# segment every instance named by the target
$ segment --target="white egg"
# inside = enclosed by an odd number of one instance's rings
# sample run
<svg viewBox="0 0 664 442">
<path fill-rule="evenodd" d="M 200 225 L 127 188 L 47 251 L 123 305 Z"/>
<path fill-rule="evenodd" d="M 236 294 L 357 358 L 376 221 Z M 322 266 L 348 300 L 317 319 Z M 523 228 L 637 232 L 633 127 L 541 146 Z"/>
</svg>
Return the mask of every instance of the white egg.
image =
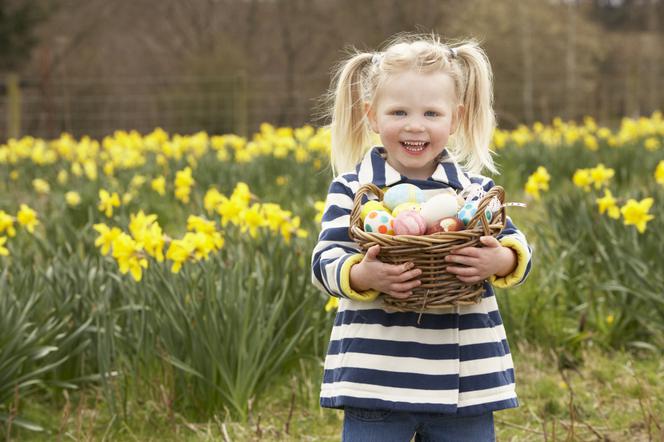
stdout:
<svg viewBox="0 0 664 442">
<path fill-rule="evenodd" d="M 424 218 L 428 226 L 432 225 L 437 221 L 443 218 L 456 215 L 458 208 L 458 201 L 456 195 L 448 194 L 440 194 L 434 196 L 422 204 L 420 213 Z"/>
</svg>

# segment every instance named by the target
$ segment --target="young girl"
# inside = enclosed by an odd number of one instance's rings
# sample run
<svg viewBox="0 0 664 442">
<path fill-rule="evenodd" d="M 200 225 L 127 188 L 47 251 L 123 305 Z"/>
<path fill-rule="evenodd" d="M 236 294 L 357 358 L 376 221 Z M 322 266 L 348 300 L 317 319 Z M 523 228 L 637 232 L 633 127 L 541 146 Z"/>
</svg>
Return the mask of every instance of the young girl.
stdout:
<svg viewBox="0 0 664 442">
<path fill-rule="evenodd" d="M 492 286 L 507 287 L 523 282 L 529 272 L 531 251 L 523 234 L 508 220 L 499 238 L 481 237 L 482 247 L 467 247 L 448 257 L 448 270 L 466 283 L 484 281 L 485 292 L 479 304 L 426 313 L 418 320 L 419 312 L 392 312 L 381 302 L 384 296 L 407 298 L 420 283 L 416 278 L 422 272 L 411 264 L 393 265 L 380 262 L 380 246 L 373 246 L 363 255 L 347 233 L 354 196 L 360 186 L 370 182 L 383 189 L 401 183 L 411 183 L 431 193 L 453 190 L 458 193 L 475 182 L 488 191 L 495 183 L 478 173 L 484 168 L 496 172 L 488 149 L 495 123 L 492 107 L 492 72 L 484 51 L 473 41 L 449 46 L 436 37 L 400 36 L 381 53 L 357 53 L 341 65 L 334 81 L 332 116 L 332 161 L 335 172 L 342 172 L 331 182 L 322 221 L 322 230 L 312 256 L 313 282 L 317 287 L 340 299 L 324 369 L 320 406 L 344 409 L 343 441 L 408 441 L 416 434 L 416 440 L 494 441 L 493 411 L 518 406 L 512 359 Z M 368 149 L 373 131 L 379 135 L 382 145 Z"/>
</svg>

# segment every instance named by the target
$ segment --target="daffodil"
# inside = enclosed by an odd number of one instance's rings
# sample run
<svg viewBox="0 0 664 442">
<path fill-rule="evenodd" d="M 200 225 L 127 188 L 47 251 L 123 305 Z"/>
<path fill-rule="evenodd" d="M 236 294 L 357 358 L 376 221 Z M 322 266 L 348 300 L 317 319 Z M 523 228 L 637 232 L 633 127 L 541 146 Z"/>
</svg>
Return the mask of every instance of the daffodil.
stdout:
<svg viewBox="0 0 664 442">
<path fill-rule="evenodd" d="M 210 188 L 206 193 L 203 200 L 204 207 L 208 214 L 213 213 L 225 199 L 224 195 L 223 195 L 215 188 Z"/>
<path fill-rule="evenodd" d="M 103 189 L 99 189 L 99 200 L 98 209 L 105 214 L 105 216 L 109 218 L 113 216 L 113 207 L 120 207 L 120 200 L 119 196 L 115 191 L 111 194 L 107 191 Z"/>
<path fill-rule="evenodd" d="M 192 255 L 196 245 L 189 241 L 179 240 L 172 240 L 166 253 L 166 258 L 174 262 L 170 270 L 174 273 L 178 273 L 183 265 Z"/>
<path fill-rule="evenodd" d="M 222 202 L 216 208 L 217 212 L 221 217 L 221 222 L 224 227 L 230 222 L 235 225 L 240 225 L 240 214 L 245 208 L 247 206 L 237 199 L 229 199 L 223 196 Z"/>
<path fill-rule="evenodd" d="M 4 232 L 10 237 L 14 237 L 16 235 L 16 231 L 14 227 L 14 217 L 5 212 L 0 209 L 0 235 Z"/>
<path fill-rule="evenodd" d="M 166 183 L 165 178 L 164 176 L 153 179 L 151 182 L 151 186 L 152 190 L 156 191 L 159 195 L 164 196 L 165 194 L 165 187 Z"/>
<path fill-rule="evenodd" d="M 147 260 L 142 252 L 143 247 L 126 233 L 122 233 L 114 240 L 112 248 L 112 255 L 118 262 L 120 272 L 123 274 L 130 273 L 136 282 L 142 280 L 142 269 L 147 268 L 148 264 Z"/>
<path fill-rule="evenodd" d="M 26 227 L 26 228 L 30 233 L 34 233 L 34 229 L 39 223 L 36 212 L 28 206 L 24 204 L 20 204 L 20 209 L 16 217 L 18 223 Z"/>
<path fill-rule="evenodd" d="M 80 195 L 76 192 L 74 191 L 70 191 L 65 193 L 65 200 L 67 204 L 71 207 L 74 207 L 80 204 L 81 200 L 81 199 Z"/>
<path fill-rule="evenodd" d="M 654 201 L 653 198 L 646 198 L 638 202 L 633 199 L 629 199 L 625 205 L 620 210 L 623 216 L 625 225 L 634 225 L 641 234 L 646 230 L 646 223 L 654 218 L 654 216 L 648 213 Z"/>
<path fill-rule="evenodd" d="M 655 170 L 654 176 L 657 183 L 664 185 L 664 160 L 661 160 L 658 164 Z"/>
<path fill-rule="evenodd" d="M 596 201 L 599 207 L 599 213 L 603 214 L 608 211 L 608 217 L 615 219 L 620 219 L 620 211 L 617 205 L 616 206 L 616 201 L 609 189 L 605 189 L 604 197 L 596 199 Z"/>
<path fill-rule="evenodd" d="M 46 195 L 50 193 L 50 186 L 48 182 L 42 179 L 38 178 L 32 181 L 33 187 L 38 194 L 41 194 Z"/>
<path fill-rule="evenodd" d="M 239 216 L 241 220 L 241 230 L 244 234 L 244 232 L 249 231 L 249 233 L 252 238 L 256 238 L 257 234 L 258 228 L 264 226 L 265 220 L 260 209 L 260 205 L 255 203 L 249 208 L 243 209 Z"/>
<path fill-rule="evenodd" d="M 593 182 L 591 174 L 589 169 L 579 169 L 575 171 L 572 179 L 575 186 L 582 188 L 586 191 L 590 191 L 592 182 Z"/>
<path fill-rule="evenodd" d="M 103 255 L 108 255 L 115 239 L 123 232 L 117 227 L 110 228 L 104 224 L 99 223 L 92 226 L 99 234 L 99 235 L 95 241 L 95 246 L 100 247 Z"/>
<path fill-rule="evenodd" d="M 187 230 L 192 231 L 198 232 L 210 235 L 216 231 L 215 223 L 212 221 L 194 215 L 190 215 L 187 220 Z"/>
<path fill-rule="evenodd" d="M 9 251 L 8 250 L 4 245 L 6 243 L 7 239 L 6 237 L 0 237 L 0 256 L 7 256 L 9 255 Z"/>
<path fill-rule="evenodd" d="M 615 172 L 613 168 L 606 168 L 603 164 L 599 163 L 596 167 L 589 170 L 591 180 L 593 181 L 595 189 L 598 189 L 602 187 L 607 185 L 610 179 L 614 176 Z"/>
<path fill-rule="evenodd" d="M 316 209 L 317 213 L 315 220 L 316 223 L 319 224 L 322 222 L 322 218 L 324 213 L 325 206 L 325 202 L 323 201 L 316 201 L 314 204 L 314 208 Z"/>
</svg>

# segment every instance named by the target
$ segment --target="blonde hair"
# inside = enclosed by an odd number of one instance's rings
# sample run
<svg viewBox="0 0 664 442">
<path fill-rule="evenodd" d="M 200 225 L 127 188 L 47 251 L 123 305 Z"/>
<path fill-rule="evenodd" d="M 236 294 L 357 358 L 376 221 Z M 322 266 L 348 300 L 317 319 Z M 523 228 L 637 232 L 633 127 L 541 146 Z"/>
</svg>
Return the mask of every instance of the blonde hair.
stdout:
<svg viewBox="0 0 664 442">
<path fill-rule="evenodd" d="M 329 109 L 331 136 L 332 140 L 331 163 L 335 174 L 351 170 L 362 158 L 371 145 L 372 133 L 366 114 L 364 102 L 368 102 L 373 106 L 380 87 L 390 75 L 409 70 L 424 72 L 440 71 L 449 75 L 454 83 L 458 104 L 463 105 L 463 112 L 456 132 L 450 139 L 447 151 L 470 172 L 479 173 L 484 168 L 497 173 L 491 156 L 490 145 L 492 134 L 496 124 L 493 106 L 492 71 L 488 58 L 475 40 L 469 40 L 448 44 L 442 43 L 437 35 L 400 34 L 388 42 L 384 51 L 375 53 L 360 52 L 355 50 L 337 67 L 328 96 L 331 105 Z"/>
</svg>

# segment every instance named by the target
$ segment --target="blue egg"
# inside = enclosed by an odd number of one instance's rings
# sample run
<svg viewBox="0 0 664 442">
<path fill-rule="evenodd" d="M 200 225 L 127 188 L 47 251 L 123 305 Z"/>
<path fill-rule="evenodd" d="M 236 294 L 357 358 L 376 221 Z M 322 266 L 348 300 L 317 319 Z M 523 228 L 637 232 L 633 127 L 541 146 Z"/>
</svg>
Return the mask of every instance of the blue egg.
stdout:
<svg viewBox="0 0 664 442">
<path fill-rule="evenodd" d="M 415 185 L 407 183 L 399 184 L 388 189 L 384 194 L 383 203 L 388 209 L 393 210 L 399 205 L 405 203 L 423 203 L 426 199 L 423 191 Z"/>
</svg>

